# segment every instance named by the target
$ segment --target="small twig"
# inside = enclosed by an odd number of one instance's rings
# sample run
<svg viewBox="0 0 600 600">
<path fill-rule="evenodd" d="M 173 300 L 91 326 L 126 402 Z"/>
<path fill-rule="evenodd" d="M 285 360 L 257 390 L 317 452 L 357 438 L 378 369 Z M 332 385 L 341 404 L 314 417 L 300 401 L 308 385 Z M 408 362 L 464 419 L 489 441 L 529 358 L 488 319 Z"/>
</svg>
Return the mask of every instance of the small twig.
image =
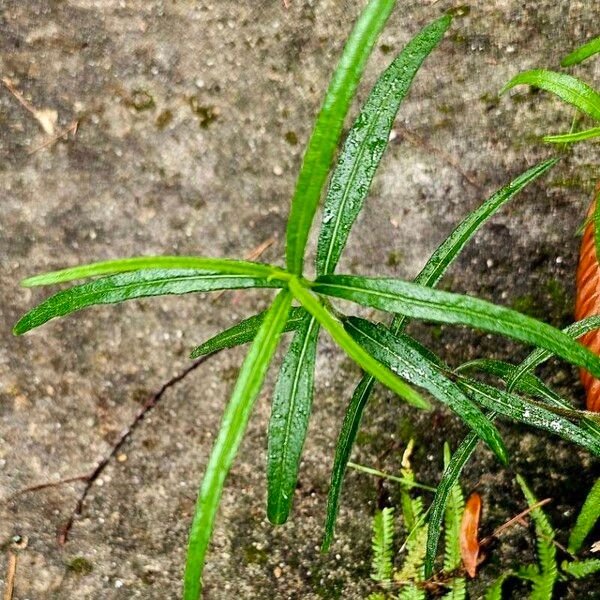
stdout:
<svg viewBox="0 0 600 600">
<path fill-rule="evenodd" d="M 158 403 L 167 390 L 178 383 L 202 364 L 210 358 L 219 353 L 217 352 L 203 356 L 195 361 L 180 373 L 170 379 L 160 387 L 158 391 L 153 394 L 143 406 L 129 425 L 123 432 L 111 449 L 98 463 L 94 469 L 85 479 L 85 484 L 74 510 L 67 521 L 61 528 L 59 532 L 58 539 L 60 546 L 65 544 L 77 516 L 81 514 L 84 503 L 92 487 L 112 459 L 116 455 L 147 415 Z"/>
<path fill-rule="evenodd" d="M 501 535 L 509 528 L 518 523 L 523 525 L 523 518 L 536 509 L 546 505 L 552 501 L 550 497 L 537 502 L 503 524 L 494 530 L 492 534 L 481 540 L 480 546 L 485 547 L 490 545 L 494 539 L 498 538 Z"/>
<path fill-rule="evenodd" d="M 24 108 L 33 115 L 36 117 L 37 111 L 24 97 L 14 86 L 11 80 L 7 77 L 3 77 L 2 81 L 7 89 Z"/>
<path fill-rule="evenodd" d="M 39 151 L 53 144 L 66 136 L 71 132 L 76 135 L 78 128 L 79 124 L 77 120 L 75 120 L 65 129 L 34 148 L 29 150 L 28 153 L 30 155 Z"/>
<path fill-rule="evenodd" d="M 271 236 L 245 255 L 244 258 L 247 260 L 255 260 L 261 256 L 269 247 L 273 245 L 276 239 L 274 236 Z"/>
<path fill-rule="evenodd" d="M 14 537 L 9 551 L 4 593 L 3 596 L 3 600 L 13 600 L 15 580 L 18 562 L 18 555 L 19 551 L 24 550 L 27 546 L 28 542 L 27 538 L 19 536 Z"/>
<path fill-rule="evenodd" d="M 21 495 L 26 493 L 39 491 L 45 489 L 56 487 L 70 483 L 86 480 L 90 475 L 80 475 L 78 476 L 74 476 L 52 482 L 46 482 L 29 486 L 18 490 L 6 498 L 6 503 Z"/>
<path fill-rule="evenodd" d="M 272 236 L 261 243 L 253 249 L 248 252 L 244 255 L 244 259 L 252 261 L 257 259 L 275 242 L 276 238 Z M 213 302 L 220 298 L 227 290 L 222 290 L 213 294 Z"/>
<path fill-rule="evenodd" d="M 15 577 L 17 567 L 18 555 L 11 551 L 8 557 L 8 561 L 6 579 L 4 594 L 4 600 L 12 600 L 13 598 Z"/>
</svg>

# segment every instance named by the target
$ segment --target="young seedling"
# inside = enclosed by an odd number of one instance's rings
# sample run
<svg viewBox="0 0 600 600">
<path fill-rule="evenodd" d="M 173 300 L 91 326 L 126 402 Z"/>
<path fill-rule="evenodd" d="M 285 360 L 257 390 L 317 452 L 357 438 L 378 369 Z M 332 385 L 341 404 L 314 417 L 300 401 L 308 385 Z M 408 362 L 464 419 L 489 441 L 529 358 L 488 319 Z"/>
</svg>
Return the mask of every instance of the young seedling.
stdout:
<svg viewBox="0 0 600 600">
<path fill-rule="evenodd" d="M 316 348 L 320 327 L 326 330 L 333 339 L 366 373 L 348 407 L 337 448 L 328 507 L 325 546 L 331 541 L 343 475 L 364 408 L 375 381 L 380 381 L 414 408 L 427 409 L 431 404 L 413 386 L 422 388 L 451 408 L 473 430 L 473 440 L 483 439 L 505 464 L 509 457 L 494 423 L 481 409 L 493 405 L 500 414 L 544 430 L 552 420 L 560 425 L 550 430 L 600 456 L 600 435 L 585 428 L 578 411 L 570 411 L 568 418 L 552 407 L 540 408 L 529 400 L 459 378 L 434 354 L 403 332 L 408 318 L 474 327 L 544 349 L 600 377 L 600 359 L 566 334 L 518 312 L 471 297 L 432 289 L 481 225 L 513 197 L 557 162 L 549 159 L 529 169 L 491 197 L 465 219 L 433 255 L 415 281 L 334 274 L 352 226 L 367 197 L 370 185 L 385 149 L 397 111 L 423 61 L 440 42 L 451 23 L 451 15 L 445 15 L 426 26 L 407 45 L 379 78 L 349 133 L 331 177 L 325 201 L 316 262 L 317 279 L 310 281 L 304 275 L 305 249 L 313 221 L 341 135 L 343 124 L 370 52 L 393 7 L 395 0 L 371 0 L 356 23 L 331 81 L 304 156 L 287 223 L 286 267 L 233 259 L 169 256 L 132 258 L 91 264 L 33 277 L 22 282 L 27 286 L 58 284 L 86 278 L 96 278 L 55 294 L 25 315 L 13 329 L 18 336 L 57 317 L 91 306 L 166 294 L 177 295 L 238 288 L 270 288 L 278 291 L 269 310 L 238 324 L 194 350 L 194 356 L 251 341 L 205 470 L 190 532 L 184 583 L 184 600 L 195 600 L 201 595 L 203 567 L 224 483 L 243 437 L 254 404 L 283 331 L 295 332 L 279 372 L 268 435 L 268 517 L 275 523 L 283 523 L 289 514 L 312 402 Z M 391 328 L 345 317 L 332 307 L 331 298 L 339 298 L 398 315 Z M 443 517 L 446 503 L 440 501 L 437 509 Z"/>
<path fill-rule="evenodd" d="M 387 507 L 376 513 L 373 520 L 371 575 L 380 590 L 370 594 L 367 600 L 426 600 L 428 587 L 435 589 L 437 597 L 447 600 L 464 600 L 466 596 L 466 580 L 461 568 L 460 528 L 465 506 L 463 494 L 459 484 L 455 483 L 452 487 L 444 515 L 444 534 L 445 540 L 443 568 L 434 581 L 425 582 L 424 563 L 426 551 L 427 525 L 422 495 L 411 496 L 410 491 L 413 487 L 414 477 L 409 458 L 412 447 L 412 439 L 402 459 L 402 477 L 400 482 L 401 514 L 406 538 L 395 560 L 394 536 L 396 526 L 393 507 Z M 447 442 L 444 446 L 444 462 L 446 466 L 450 459 L 450 451 Z M 395 566 L 395 562 L 400 562 L 399 567 Z"/>
</svg>

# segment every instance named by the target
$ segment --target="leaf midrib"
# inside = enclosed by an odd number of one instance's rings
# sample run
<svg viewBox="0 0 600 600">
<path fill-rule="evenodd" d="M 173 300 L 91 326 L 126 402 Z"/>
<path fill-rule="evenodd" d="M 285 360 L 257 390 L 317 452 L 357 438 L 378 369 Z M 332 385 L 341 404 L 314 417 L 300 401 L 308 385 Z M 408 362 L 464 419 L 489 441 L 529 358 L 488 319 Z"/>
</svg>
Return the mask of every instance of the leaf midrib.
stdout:
<svg viewBox="0 0 600 600">
<path fill-rule="evenodd" d="M 383 110 L 384 105 L 391 94 L 394 87 L 392 83 L 386 93 L 384 98 L 385 102 L 380 102 L 378 107 L 375 112 L 377 118 L 370 121 L 359 149 L 358 155 L 353 165 L 352 170 L 341 201 L 339 206 L 341 210 L 338 210 L 333 230 L 328 247 L 328 251 L 324 267 L 324 273 L 329 273 L 330 261 L 334 246 L 338 230 L 347 200 L 349 196 L 351 185 L 359 168 L 362 164 L 361 160 L 366 147 L 365 140 L 368 139 L 375 126 L 379 121 L 379 117 Z"/>
<path fill-rule="evenodd" d="M 313 327 L 317 322 L 316 318 L 311 315 L 311 320 L 309 325 L 307 331 L 294 375 L 293 385 L 290 395 L 292 399 L 284 433 L 283 451 L 279 463 L 278 469 L 279 481 L 283 480 L 281 474 L 283 470 L 282 466 L 287 462 L 287 453 L 291 427 L 291 415 L 293 415 L 296 404 L 296 394 L 304 359 L 308 346 Z M 277 497 L 277 513 L 281 507 L 281 502 L 282 496 L 278 492 Z M 279 489 L 281 490 L 281 485 Z"/>
</svg>

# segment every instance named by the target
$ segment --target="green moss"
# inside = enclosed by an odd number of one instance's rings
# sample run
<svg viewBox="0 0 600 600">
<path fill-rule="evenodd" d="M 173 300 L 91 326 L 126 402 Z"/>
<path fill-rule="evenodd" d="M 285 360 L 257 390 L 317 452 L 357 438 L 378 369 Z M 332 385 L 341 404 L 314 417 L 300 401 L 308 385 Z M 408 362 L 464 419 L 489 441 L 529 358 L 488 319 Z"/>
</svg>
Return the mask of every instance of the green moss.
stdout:
<svg viewBox="0 0 600 600">
<path fill-rule="evenodd" d="M 243 550 L 244 561 L 249 564 L 265 565 L 268 561 L 268 554 L 263 550 L 257 548 L 251 544 L 244 547 Z"/>
<path fill-rule="evenodd" d="M 450 115 L 454 113 L 455 111 L 454 107 L 450 105 L 442 104 L 443 105 L 439 105 L 436 107 L 439 112 L 446 115 Z"/>
<path fill-rule="evenodd" d="M 531 294 L 527 294 L 516 298 L 512 301 L 512 308 L 517 311 L 529 316 L 540 319 L 545 319 L 545 311 Z"/>
<path fill-rule="evenodd" d="M 133 108 L 137 111 L 143 111 L 153 109 L 155 106 L 155 102 L 153 98 L 148 91 L 141 89 L 136 89 L 132 91 L 130 98 L 127 100 L 127 105 Z"/>
<path fill-rule="evenodd" d="M 284 138 L 287 143 L 293 146 L 297 145 L 299 140 L 298 139 L 297 134 L 293 131 L 288 131 L 284 134 Z"/>
<path fill-rule="evenodd" d="M 551 279 L 547 282 L 546 286 L 551 298 L 554 305 L 558 308 L 564 307 L 567 301 L 567 295 L 563 285 L 561 282 L 555 279 Z"/>
<path fill-rule="evenodd" d="M 387 261 L 387 265 L 391 267 L 395 267 L 399 265 L 401 263 L 403 256 L 402 252 L 396 251 L 392 251 L 388 254 Z"/>
<path fill-rule="evenodd" d="M 487 92 L 479 97 L 481 102 L 485 104 L 489 108 L 494 108 L 498 106 L 500 102 L 500 98 L 498 94 Z"/>
<path fill-rule="evenodd" d="M 79 575 L 88 575 L 93 572 L 93 564 L 84 557 L 75 557 L 68 565 L 68 571 L 74 574 Z"/>
<path fill-rule="evenodd" d="M 167 109 L 161 112 L 158 116 L 156 120 L 156 125 L 159 130 L 163 130 L 170 124 L 173 119 L 173 112 Z"/>
<path fill-rule="evenodd" d="M 196 96 L 189 98 L 189 104 L 192 111 L 199 119 L 200 128 L 206 129 L 218 119 L 219 111 L 217 107 L 210 105 L 205 105 L 201 104 Z"/>
</svg>

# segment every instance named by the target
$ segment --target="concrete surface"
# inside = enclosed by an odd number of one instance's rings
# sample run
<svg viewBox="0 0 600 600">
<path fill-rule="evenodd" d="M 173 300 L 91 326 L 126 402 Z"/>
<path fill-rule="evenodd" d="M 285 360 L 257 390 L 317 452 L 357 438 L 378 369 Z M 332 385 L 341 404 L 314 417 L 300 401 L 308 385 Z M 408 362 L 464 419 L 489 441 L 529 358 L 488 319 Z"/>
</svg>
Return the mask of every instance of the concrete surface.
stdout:
<svg viewBox="0 0 600 600">
<path fill-rule="evenodd" d="M 4 576 L 11 538 L 17 534 L 29 540 L 17 567 L 15 599 L 178 598 L 187 536 L 197 487 L 244 350 L 232 350 L 202 367 L 170 391 L 93 488 L 64 548 L 57 545 L 56 533 L 73 510 L 83 484 L 75 483 L 10 498 L 21 487 L 87 473 L 102 456 L 149 395 L 188 364 L 187 353 L 195 344 L 267 304 L 269 292 L 226 293 L 220 297 L 166 298 L 88 310 L 17 339 L 9 332 L 17 317 L 48 293 L 17 288 L 19 279 L 34 273 L 102 258 L 169 253 L 239 257 L 275 235 L 262 259 L 282 262 L 286 214 L 303 148 L 331 70 L 362 1 L 320 0 L 212 0 L 5 0 L 0 3 L 0 71 L 33 108 L 62 131 L 77 119 L 77 135 L 30 153 L 51 137 L 5 87 L 0 88 L 0 326 L 4 342 L 0 349 L 0 545 L 0 582 Z M 456 21 L 440 48 L 428 59 L 400 113 L 394 139 L 374 183 L 372 195 L 354 231 L 340 270 L 411 278 L 459 218 L 505 182 L 551 152 L 536 136 L 569 129 L 573 112 L 547 95 L 520 89 L 499 100 L 496 92 L 516 71 L 536 66 L 555 67 L 564 52 L 598 31 L 594 1 L 471 2 L 469 15 Z M 376 503 L 397 500 L 397 489 L 353 472 L 348 475 L 336 544 L 328 557 L 318 553 L 334 443 L 342 411 L 360 373 L 322 334 L 312 423 L 291 522 L 275 530 L 265 521 L 265 433 L 272 376 L 259 401 L 239 458 L 229 477 L 205 574 L 206 598 L 363 598 L 372 588 L 368 575 L 371 516 Z M 598 145 L 588 144 L 565 153 L 560 165 L 540 183 L 532 186 L 484 229 L 442 285 L 516 307 L 561 326 L 570 322 L 578 241 L 575 235 L 597 177 Z M 404 408 L 382 389 L 368 411 L 354 459 L 397 473 L 402 447 L 412 435 L 416 440 L 415 468 L 421 480 L 433 483 L 439 478 L 442 440 L 458 443 L 465 429 L 444 409 L 425 416 Z M 555 498 L 549 510 L 564 540 L 575 511 L 598 471 L 598 461 L 556 439 L 505 423 L 501 426 L 512 454 L 512 469 L 526 474 L 538 494 Z M 524 507 L 510 470 L 502 470 L 484 450 L 464 473 L 465 490 L 479 489 L 485 500 L 484 530 L 488 532 Z M 378 72 L 420 27 L 453 5 L 452 1 L 400 1 L 370 62 L 357 99 L 363 101 Z M 463 329 L 415 325 L 412 331 L 454 363 L 481 355 L 520 359 L 527 349 Z M 475 598 L 503 566 L 533 558 L 532 537 L 521 528 L 500 543 L 472 590 Z M 560 390 L 581 402 L 581 391 L 572 368 L 555 362 L 544 371 Z M 600 597 L 597 586 L 590 582 L 560 589 L 562 598 Z M 600 81 L 597 61 L 576 70 L 590 80 Z"/>
</svg>

